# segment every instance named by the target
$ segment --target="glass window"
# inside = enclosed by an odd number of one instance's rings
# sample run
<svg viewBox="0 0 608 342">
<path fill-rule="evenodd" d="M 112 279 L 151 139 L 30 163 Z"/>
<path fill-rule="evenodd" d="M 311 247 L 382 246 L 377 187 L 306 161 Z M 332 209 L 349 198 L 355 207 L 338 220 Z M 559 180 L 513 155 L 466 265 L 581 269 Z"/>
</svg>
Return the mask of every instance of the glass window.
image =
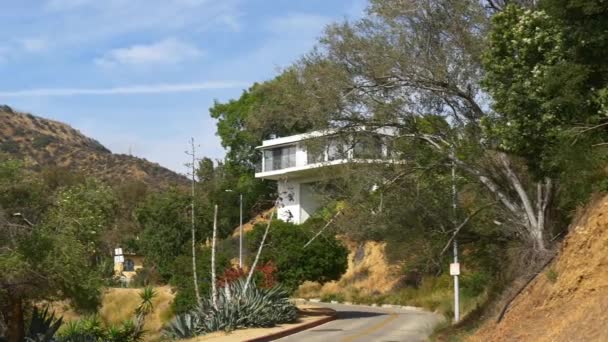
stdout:
<svg viewBox="0 0 608 342">
<path fill-rule="evenodd" d="M 265 150 L 264 153 L 264 171 L 269 171 L 278 170 L 286 168 L 293 167 L 296 165 L 296 145 L 291 145 L 287 146 L 279 147 L 273 149 Z"/>
<path fill-rule="evenodd" d="M 364 135 L 357 136 L 357 140 L 354 149 L 354 158 L 371 159 L 379 159 L 383 158 L 383 145 L 384 145 L 382 137 L 374 134 Z"/>
<path fill-rule="evenodd" d="M 133 260 L 129 259 L 125 259 L 124 264 L 124 266 L 123 271 L 132 272 L 134 271 L 134 265 L 135 267 Z"/>
</svg>

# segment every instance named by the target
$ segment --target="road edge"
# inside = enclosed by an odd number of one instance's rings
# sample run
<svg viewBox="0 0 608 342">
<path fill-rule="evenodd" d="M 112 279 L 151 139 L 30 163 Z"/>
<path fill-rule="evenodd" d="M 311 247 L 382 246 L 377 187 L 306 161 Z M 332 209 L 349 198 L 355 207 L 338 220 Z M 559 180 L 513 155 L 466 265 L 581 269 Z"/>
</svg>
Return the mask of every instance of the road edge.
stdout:
<svg viewBox="0 0 608 342">
<path fill-rule="evenodd" d="M 331 310 L 334 311 L 328 316 L 324 318 L 310 322 L 288 329 L 280 331 L 267 335 L 245 340 L 244 342 L 263 342 L 272 341 L 306 330 L 310 329 L 329 322 L 335 320 L 337 314 L 335 310 Z"/>
</svg>

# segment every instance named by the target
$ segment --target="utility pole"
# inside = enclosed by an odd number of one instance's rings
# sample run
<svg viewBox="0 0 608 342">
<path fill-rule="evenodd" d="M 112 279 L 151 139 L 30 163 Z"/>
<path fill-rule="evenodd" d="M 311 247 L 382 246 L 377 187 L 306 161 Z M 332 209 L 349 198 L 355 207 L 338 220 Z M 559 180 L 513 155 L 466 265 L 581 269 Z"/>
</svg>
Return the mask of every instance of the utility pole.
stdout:
<svg viewBox="0 0 608 342">
<path fill-rule="evenodd" d="M 450 273 L 454 278 L 454 322 L 458 322 L 460 318 L 459 305 L 459 282 L 460 266 L 458 260 L 458 245 L 457 238 L 458 237 L 454 236 L 453 243 L 453 262 L 450 266 Z M 455 158 L 454 147 L 452 146 L 451 154 L 452 160 L 451 166 L 452 196 L 452 218 L 454 229 L 457 229 L 457 200 L 456 177 L 456 170 L 454 159 Z"/>
</svg>

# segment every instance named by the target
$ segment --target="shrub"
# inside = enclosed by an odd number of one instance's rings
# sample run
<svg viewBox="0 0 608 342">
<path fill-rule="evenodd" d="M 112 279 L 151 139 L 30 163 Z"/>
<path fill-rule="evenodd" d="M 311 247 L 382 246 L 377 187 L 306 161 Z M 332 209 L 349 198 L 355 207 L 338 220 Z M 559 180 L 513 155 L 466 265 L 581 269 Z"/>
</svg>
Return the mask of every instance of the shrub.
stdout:
<svg viewBox="0 0 608 342">
<path fill-rule="evenodd" d="M 461 282 L 463 293 L 471 297 L 479 296 L 488 286 L 492 277 L 489 274 L 478 271 L 476 272 L 464 273 L 461 277 Z"/>
<path fill-rule="evenodd" d="M 37 149 L 42 149 L 49 145 L 51 143 L 55 141 L 55 138 L 51 136 L 47 135 L 38 135 L 33 139 L 32 146 Z"/>
<path fill-rule="evenodd" d="M 343 294 L 337 293 L 329 293 L 322 296 L 321 297 L 321 301 L 326 302 L 333 302 L 331 301 L 344 302 L 345 300 L 345 298 Z"/>
<path fill-rule="evenodd" d="M 154 267 L 145 267 L 136 270 L 136 274 L 131 281 L 130 286 L 138 288 L 148 286 L 157 285 L 161 283 L 161 277 Z"/>
<path fill-rule="evenodd" d="M 20 147 L 18 143 L 10 139 L 8 139 L 0 144 L 0 150 L 7 153 L 15 154 L 19 153 L 20 149 Z"/>
<path fill-rule="evenodd" d="M 241 279 L 226 286 L 223 291 L 219 291 L 216 306 L 211 299 L 204 299 L 196 309 L 188 313 L 177 316 L 164 331 L 166 336 L 172 338 L 185 338 L 217 331 L 230 331 L 241 328 L 254 327 L 270 327 L 280 324 L 294 321 L 297 316 L 297 309 L 289 300 L 289 294 L 278 285 L 268 289 L 257 287 L 254 282 L 245 290 L 245 280 Z"/>
<path fill-rule="evenodd" d="M 186 313 L 197 307 L 193 282 L 191 252 L 190 247 L 186 244 L 182 250 L 184 253 L 176 258 L 173 267 L 173 275 L 171 279 L 171 284 L 177 288 L 177 293 L 173 303 L 173 309 L 176 314 Z M 210 248 L 204 247 L 199 247 L 197 251 L 197 269 L 199 290 L 201 294 L 210 292 L 210 263 L 211 253 Z M 229 263 L 229 257 L 226 251 L 217 250 L 216 261 L 217 269 L 224 269 L 228 267 Z"/>
<path fill-rule="evenodd" d="M 552 268 L 546 272 L 546 275 L 548 279 L 551 283 L 555 283 L 556 282 L 558 277 L 558 273 Z"/>
<path fill-rule="evenodd" d="M 276 285 L 276 273 L 277 269 L 272 261 L 268 261 L 267 263 L 256 267 L 253 276 L 254 281 L 262 288 L 270 288 Z M 241 268 L 237 266 L 226 269 L 218 279 L 218 286 L 223 287 L 240 279 L 245 279 L 248 274 Z"/>
<path fill-rule="evenodd" d="M 321 283 L 338 279 L 346 271 L 348 250 L 337 240 L 333 234 L 327 234 L 320 236 L 309 245 L 304 247 L 309 240 L 323 227 L 324 221 L 310 218 L 306 223 L 299 225 L 278 221 L 273 221 L 260 260 L 263 264 L 271 260 L 277 268 L 277 280 L 290 291 L 294 291 L 301 284 L 305 281 L 317 281 Z M 260 242 L 265 229 L 265 224 L 258 224 L 246 237 L 250 250 L 256 250 Z"/>
</svg>

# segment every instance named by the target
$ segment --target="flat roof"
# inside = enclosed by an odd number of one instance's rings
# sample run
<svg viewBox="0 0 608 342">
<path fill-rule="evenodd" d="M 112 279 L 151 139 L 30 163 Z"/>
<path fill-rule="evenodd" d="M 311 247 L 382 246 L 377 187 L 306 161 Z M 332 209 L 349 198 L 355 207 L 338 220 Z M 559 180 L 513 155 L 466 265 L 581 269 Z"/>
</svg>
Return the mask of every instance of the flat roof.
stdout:
<svg viewBox="0 0 608 342">
<path fill-rule="evenodd" d="M 305 133 L 283 137 L 265 140 L 263 141 L 261 146 L 257 146 L 256 149 L 263 149 L 269 147 L 291 144 L 297 142 L 313 138 L 325 136 L 338 133 L 339 131 L 336 129 L 327 129 L 325 130 L 313 131 Z M 382 127 L 374 130 L 374 132 L 380 134 L 393 136 L 396 135 L 396 129 L 391 127 Z M 356 130 L 359 131 L 364 131 L 366 127 L 361 127 Z"/>
</svg>

